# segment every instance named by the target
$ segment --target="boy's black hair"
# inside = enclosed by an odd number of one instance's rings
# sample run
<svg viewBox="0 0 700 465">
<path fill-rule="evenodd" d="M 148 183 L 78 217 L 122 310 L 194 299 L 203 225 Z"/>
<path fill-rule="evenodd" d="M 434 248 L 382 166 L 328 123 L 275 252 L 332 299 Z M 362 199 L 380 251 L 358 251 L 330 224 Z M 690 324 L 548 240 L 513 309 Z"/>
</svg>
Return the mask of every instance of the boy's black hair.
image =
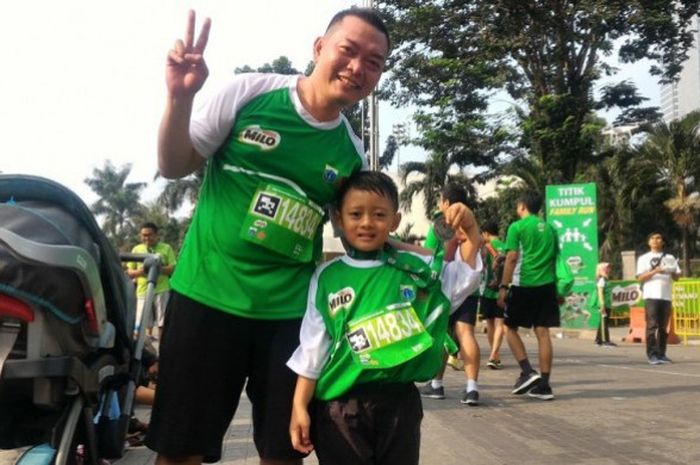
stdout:
<svg viewBox="0 0 700 465">
<path fill-rule="evenodd" d="M 441 193 L 442 198 L 447 201 L 451 204 L 459 202 L 467 205 L 467 193 L 465 187 L 459 184 L 455 183 L 448 183 L 442 188 Z"/>
<path fill-rule="evenodd" d="M 391 41 L 388 30 L 381 16 L 374 10 L 370 8 L 363 8 L 354 6 L 350 8 L 342 10 L 335 14 L 328 24 L 326 31 L 327 32 L 335 25 L 341 22 L 346 16 L 354 16 L 366 22 L 385 35 L 387 42 L 387 51 L 391 50 Z"/>
<path fill-rule="evenodd" d="M 497 222 L 492 220 L 490 220 L 481 225 L 481 230 L 490 234 L 494 236 L 498 236 L 499 234 L 499 226 Z"/>
<path fill-rule="evenodd" d="M 652 236 L 657 235 L 661 236 L 661 239 L 664 240 L 664 235 L 662 231 L 658 230 L 652 230 L 647 236 L 647 243 L 651 238 Z"/>
<path fill-rule="evenodd" d="M 149 229 L 151 229 L 155 232 L 153 233 L 158 233 L 158 228 L 155 223 L 151 222 L 146 222 L 142 224 L 140 229 L 145 229 L 143 228 Z"/>
<path fill-rule="evenodd" d="M 536 214 L 540 211 L 542 204 L 542 196 L 534 190 L 525 190 L 519 195 L 518 202 L 523 204 L 531 214 Z"/>
<path fill-rule="evenodd" d="M 336 198 L 336 206 L 339 211 L 343 204 L 346 194 L 352 189 L 375 193 L 388 199 L 392 204 L 395 213 L 399 207 L 399 199 L 397 186 L 391 178 L 383 172 L 377 171 L 359 171 L 347 178 L 341 185 Z"/>
</svg>

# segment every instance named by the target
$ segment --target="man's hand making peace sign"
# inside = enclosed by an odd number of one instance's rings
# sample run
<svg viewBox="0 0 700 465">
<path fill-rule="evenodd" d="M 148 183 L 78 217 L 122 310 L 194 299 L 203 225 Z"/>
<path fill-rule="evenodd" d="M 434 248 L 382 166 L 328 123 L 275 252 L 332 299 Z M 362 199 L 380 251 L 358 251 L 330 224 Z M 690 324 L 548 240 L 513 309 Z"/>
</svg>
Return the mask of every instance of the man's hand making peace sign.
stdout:
<svg viewBox="0 0 700 465">
<path fill-rule="evenodd" d="M 210 18 L 205 18 L 197 42 L 194 44 L 194 36 L 196 13 L 191 9 L 188 14 L 187 28 L 184 39 L 177 39 L 173 48 L 168 52 L 166 71 L 166 83 L 169 94 L 173 97 L 181 97 L 192 96 L 201 89 L 208 75 L 208 70 L 203 55 L 204 50 L 207 44 L 211 23 Z"/>
</svg>

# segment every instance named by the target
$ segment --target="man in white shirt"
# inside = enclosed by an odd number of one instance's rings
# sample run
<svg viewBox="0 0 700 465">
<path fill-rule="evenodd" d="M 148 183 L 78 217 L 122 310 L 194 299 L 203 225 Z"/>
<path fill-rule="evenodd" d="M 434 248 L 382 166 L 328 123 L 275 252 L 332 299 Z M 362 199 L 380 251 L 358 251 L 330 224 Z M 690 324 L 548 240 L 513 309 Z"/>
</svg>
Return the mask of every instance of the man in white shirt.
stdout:
<svg viewBox="0 0 700 465">
<path fill-rule="evenodd" d="M 662 234 L 658 232 L 652 232 L 648 237 L 649 252 L 639 257 L 637 263 L 637 276 L 642 285 L 645 304 L 646 330 L 646 350 L 649 363 L 653 365 L 672 363 L 666 355 L 666 350 L 668 333 L 667 329 L 671 313 L 672 287 L 672 281 L 678 280 L 681 271 L 677 259 L 670 254 L 662 252 L 664 243 Z"/>
</svg>

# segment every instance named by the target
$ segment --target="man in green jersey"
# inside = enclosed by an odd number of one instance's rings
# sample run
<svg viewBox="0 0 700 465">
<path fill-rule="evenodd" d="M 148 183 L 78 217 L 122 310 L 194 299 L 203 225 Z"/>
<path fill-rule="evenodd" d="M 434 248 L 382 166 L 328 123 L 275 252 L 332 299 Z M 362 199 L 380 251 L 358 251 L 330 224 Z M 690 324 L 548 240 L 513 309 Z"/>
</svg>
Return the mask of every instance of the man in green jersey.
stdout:
<svg viewBox="0 0 700 465">
<path fill-rule="evenodd" d="M 498 291 L 498 284 L 500 284 L 500 276 L 496 276 L 497 261 L 505 254 L 505 243 L 499 239 L 499 228 L 497 222 L 491 221 L 483 224 L 482 229 L 482 236 L 484 240 L 484 252 L 485 260 L 484 267 L 485 271 L 484 276 L 485 285 L 480 304 L 480 311 L 486 322 L 487 336 L 491 350 L 488 361 L 487 366 L 494 370 L 502 368 L 502 363 L 500 357 L 500 349 L 505 332 L 504 317 L 503 309 L 497 305 Z"/>
<path fill-rule="evenodd" d="M 506 240 L 507 255 L 499 291 L 498 304 L 505 309 L 506 337 L 512 352 L 522 371 L 511 393 L 518 395 L 526 393 L 530 396 L 544 400 L 552 400 L 554 397 L 549 383 L 553 354 L 549 328 L 559 326 L 559 309 L 557 300 L 556 277 L 556 259 L 558 251 L 558 241 L 554 228 L 537 216 L 542 204 L 542 198 L 537 192 L 526 191 L 521 194 L 517 203 L 517 213 L 520 219 L 512 224 L 508 229 Z M 540 376 L 531 366 L 522 340 L 518 332 L 519 327 L 534 328 L 538 344 Z"/>
<path fill-rule="evenodd" d="M 418 463 L 422 409 L 420 396 L 414 382 L 427 380 L 442 366 L 448 317 L 479 284 L 481 268 L 479 249 L 480 238 L 474 214 L 462 203 L 452 203 L 444 212 L 447 225 L 465 235 L 453 261 L 443 265 L 440 259 L 396 249 L 387 245 L 388 235 L 399 226 L 398 189 L 388 176 L 380 172 L 360 172 L 350 177 L 339 193 L 337 223 L 350 247 L 348 254 L 321 265 L 316 271 L 309 287 L 308 304 L 300 332 L 300 345 L 287 364 L 299 375 L 295 392 L 290 434 L 295 448 L 305 453 L 315 449 L 320 465 L 409 465 Z M 309 413 L 309 402 L 316 397 L 313 417 Z"/>
<path fill-rule="evenodd" d="M 190 11 L 185 37 L 168 54 L 166 70 L 167 100 L 159 131 L 158 156 L 160 173 L 167 178 L 183 177 L 205 165 L 205 175 L 196 210 L 171 281 L 172 291 L 161 350 L 158 389 L 146 444 L 158 453 L 157 464 L 195 464 L 220 460 L 222 440 L 236 410 L 244 384 L 253 408 L 254 440 L 262 464 L 301 463 L 302 454 L 292 449 L 288 429 L 295 376 L 284 364 L 296 347 L 310 279 L 321 252 L 321 232 L 325 206 L 333 201 L 341 181 L 367 165 L 361 141 L 354 135 L 341 110 L 363 99 L 376 87 L 389 52 L 389 37 L 383 21 L 371 10 L 357 8 L 339 12 L 313 46 L 314 70 L 310 76 L 245 73 L 235 77 L 193 113 L 193 100 L 209 73 L 203 57 L 211 22 L 206 18 L 199 36 L 195 41 L 195 13 Z"/>
</svg>

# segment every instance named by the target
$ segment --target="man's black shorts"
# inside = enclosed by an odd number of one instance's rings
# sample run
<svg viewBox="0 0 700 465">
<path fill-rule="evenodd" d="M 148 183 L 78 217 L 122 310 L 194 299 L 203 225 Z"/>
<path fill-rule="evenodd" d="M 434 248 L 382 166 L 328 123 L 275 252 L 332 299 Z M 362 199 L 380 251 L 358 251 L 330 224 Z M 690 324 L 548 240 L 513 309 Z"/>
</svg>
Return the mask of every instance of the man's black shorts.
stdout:
<svg viewBox="0 0 700 465">
<path fill-rule="evenodd" d="M 401 383 L 383 385 L 372 383 L 357 386 L 349 393 L 337 399 L 329 401 L 314 401 L 314 418 L 312 422 L 312 439 L 319 462 L 335 465 L 360 465 L 383 464 L 417 465 L 419 460 L 420 438 L 420 426 L 423 415 L 421 399 L 418 391 L 413 383 L 405 384 Z"/>
<path fill-rule="evenodd" d="M 484 319 L 504 318 L 504 310 L 497 305 L 497 299 L 493 298 L 487 298 L 482 296 L 480 304 L 480 311 Z"/>
<path fill-rule="evenodd" d="M 506 306 L 504 314 L 506 326 L 511 328 L 524 327 L 528 328 L 537 327 L 556 327 L 560 325 L 560 319 L 559 306 L 557 300 L 557 291 L 555 282 L 535 287 L 529 287 L 511 286 L 506 301 Z"/>
<path fill-rule="evenodd" d="M 479 297 L 475 296 L 470 296 L 450 315 L 449 324 L 452 327 L 457 321 L 475 326 L 476 322 L 479 306 Z"/>
<path fill-rule="evenodd" d="M 148 447 L 165 456 L 174 459 L 200 455 L 204 457 L 204 462 L 215 462 L 221 459 L 223 438 L 237 408 L 242 389 L 247 379 L 246 392 L 253 406 L 254 441 L 260 457 L 267 459 L 290 460 L 304 456 L 293 450 L 288 432 L 296 375 L 285 364 L 299 343 L 299 329 L 301 320 L 256 320 L 239 317 L 211 308 L 173 291 L 170 299 L 160 351 L 159 371 L 155 402 L 146 441 Z"/>
</svg>

